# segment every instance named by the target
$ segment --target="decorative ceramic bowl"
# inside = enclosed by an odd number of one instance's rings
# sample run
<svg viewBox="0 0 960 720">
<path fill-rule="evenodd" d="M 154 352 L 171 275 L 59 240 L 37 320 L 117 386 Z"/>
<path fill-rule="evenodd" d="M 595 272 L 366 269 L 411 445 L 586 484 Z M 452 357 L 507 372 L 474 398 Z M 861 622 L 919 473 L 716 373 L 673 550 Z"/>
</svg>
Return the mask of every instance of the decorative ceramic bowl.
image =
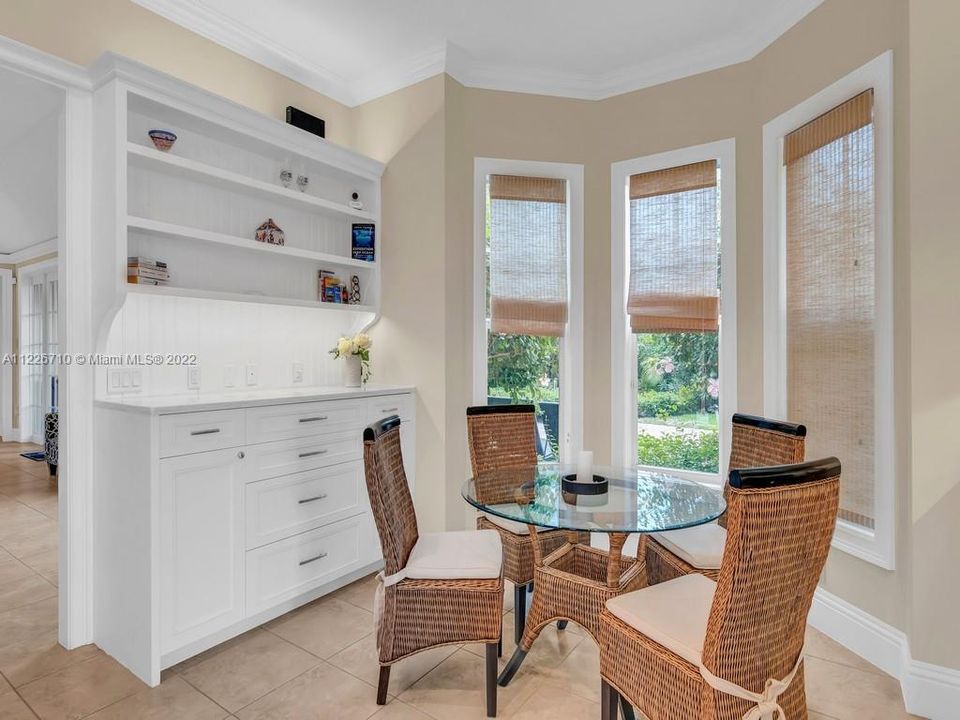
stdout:
<svg viewBox="0 0 960 720">
<path fill-rule="evenodd" d="M 177 139 L 177 135 L 171 131 L 158 129 L 154 129 L 147 132 L 156 148 L 161 151 L 165 152 L 170 150 Z"/>
</svg>

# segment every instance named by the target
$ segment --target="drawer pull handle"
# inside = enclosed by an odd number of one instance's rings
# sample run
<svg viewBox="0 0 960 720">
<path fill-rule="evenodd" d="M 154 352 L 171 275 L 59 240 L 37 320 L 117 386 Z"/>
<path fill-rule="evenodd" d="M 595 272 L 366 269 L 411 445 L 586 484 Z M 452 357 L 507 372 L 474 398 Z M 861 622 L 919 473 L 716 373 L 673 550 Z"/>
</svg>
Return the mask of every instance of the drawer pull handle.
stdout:
<svg viewBox="0 0 960 720">
<path fill-rule="evenodd" d="M 298 499 L 298 504 L 302 505 L 305 504 L 321 500 L 327 498 L 327 494 L 322 494 L 315 496 L 299 500 Z"/>
<path fill-rule="evenodd" d="M 215 434 L 220 432 L 220 428 L 212 428 L 208 429 L 191 431 L 190 436 L 199 436 L 204 435 Z"/>
<path fill-rule="evenodd" d="M 304 418 L 300 418 L 299 421 L 301 423 L 306 423 L 311 422 L 322 421 L 328 419 L 328 416 L 324 415 L 323 416 L 319 416 Z"/>
<path fill-rule="evenodd" d="M 328 553 L 322 552 L 317 555 L 311 558 L 306 559 L 299 562 L 299 566 L 303 566 L 314 562 L 324 558 L 328 555 L 326 554 Z"/>
<path fill-rule="evenodd" d="M 393 412 L 397 412 L 399 409 L 399 407 L 390 407 L 388 408 L 383 408 L 382 407 L 381 412 L 386 413 Z"/>
<path fill-rule="evenodd" d="M 305 458 L 320 455 L 326 454 L 328 452 L 325 448 L 321 450 L 311 451 L 299 454 L 298 457 L 301 458 Z"/>
</svg>

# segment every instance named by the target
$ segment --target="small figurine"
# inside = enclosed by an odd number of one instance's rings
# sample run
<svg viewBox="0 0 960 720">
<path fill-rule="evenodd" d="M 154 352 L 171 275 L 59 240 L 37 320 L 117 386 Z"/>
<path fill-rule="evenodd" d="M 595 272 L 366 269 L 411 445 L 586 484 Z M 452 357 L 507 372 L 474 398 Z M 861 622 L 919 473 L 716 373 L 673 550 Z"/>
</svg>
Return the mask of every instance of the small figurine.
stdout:
<svg viewBox="0 0 960 720">
<path fill-rule="evenodd" d="M 291 184 L 293 177 L 291 171 L 285 169 L 281 171 L 280 176 L 281 183 L 284 188 L 289 188 Z"/>
<path fill-rule="evenodd" d="M 298 175 L 297 180 L 297 185 L 301 192 L 305 192 L 308 185 L 309 181 L 308 177 L 303 175 Z"/>
<path fill-rule="evenodd" d="M 276 245 L 283 246 L 285 243 L 284 231 L 270 218 L 269 218 L 257 228 L 255 236 L 256 241 Z"/>
</svg>

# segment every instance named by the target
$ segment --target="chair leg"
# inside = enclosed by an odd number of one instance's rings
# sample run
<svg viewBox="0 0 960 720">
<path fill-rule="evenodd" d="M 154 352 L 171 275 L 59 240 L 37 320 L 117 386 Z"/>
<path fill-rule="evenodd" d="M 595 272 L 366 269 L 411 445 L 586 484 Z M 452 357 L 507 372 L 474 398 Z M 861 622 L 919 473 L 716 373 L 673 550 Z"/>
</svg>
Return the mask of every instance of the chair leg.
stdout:
<svg viewBox="0 0 960 720">
<path fill-rule="evenodd" d="M 382 706 L 386 704 L 389 681 L 391 666 L 387 665 L 380 667 L 378 688 L 377 693 L 377 704 Z"/>
<path fill-rule="evenodd" d="M 618 720 L 618 692 L 601 677 L 601 720 Z"/>
<path fill-rule="evenodd" d="M 491 718 L 496 717 L 497 711 L 497 671 L 498 667 L 497 660 L 498 643 L 491 643 L 486 645 L 486 661 L 485 676 L 486 698 L 486 715 Z"/>
<path fill-rule="evenodd" d="M 503 633 L 501 629 L 501 633 L 500 638 L 498 642 L 497 653 L 498 658 L 502 657 L 503 643 Z"/>
<path fill-rule="evenodd" d="M 527 590 L 526 586 L 516 585 L 515 588 L 514 608 L 515 616 L 515 642 L 518 646 L 522 638 L 525 626 L 527 607 Z"/>
</svg>

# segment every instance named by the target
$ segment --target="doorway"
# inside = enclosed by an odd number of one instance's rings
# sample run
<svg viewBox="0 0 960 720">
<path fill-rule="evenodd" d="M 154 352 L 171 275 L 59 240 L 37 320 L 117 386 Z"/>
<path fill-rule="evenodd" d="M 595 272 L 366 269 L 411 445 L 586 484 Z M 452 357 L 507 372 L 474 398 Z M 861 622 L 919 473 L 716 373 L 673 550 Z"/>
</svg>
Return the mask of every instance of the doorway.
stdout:
<svg viewBox="0 0 960 720">
<path fill-rule="evenodd" d="M 0 631 L 0 673 L 22 684 L 49 659 L 64 657 L 60 634 L 67 590 L 62 581 L 62 552 L 70 546 L 61 542 L 61 507 L 63 451 L 60 441 L 60 374 L 58 351 L 64 338 L 59 299 L 62 286 L 61 241 L 65 236 L 67 198 L 66 149 L 68 92 L 63 86 L 40 79 L 43 73 L 19 71 L 8 61 L 0 64 L 0 94 L 6 107 L 17 109 L 0 117 L 0 273 L 0 407 L 0 627 L 17 627 L 27 618 L 36 618 L 36 633 L 27 637 Z"/>
</svg>

